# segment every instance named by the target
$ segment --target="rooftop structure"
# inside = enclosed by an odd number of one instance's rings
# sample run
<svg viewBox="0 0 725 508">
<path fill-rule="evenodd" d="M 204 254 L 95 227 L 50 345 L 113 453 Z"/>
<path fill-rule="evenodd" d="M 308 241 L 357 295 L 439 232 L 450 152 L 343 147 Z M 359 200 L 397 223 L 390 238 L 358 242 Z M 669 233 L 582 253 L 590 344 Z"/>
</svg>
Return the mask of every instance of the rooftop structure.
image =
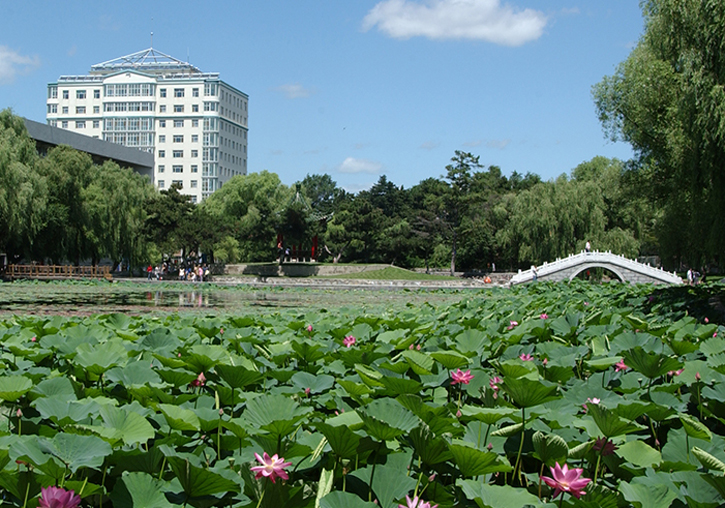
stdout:
<svg viewBox="0 0 725 508">
<path fill-rule="evenodd" d="M 194 202 L 200 201 L 220 187 L 232 176 L 247 174 L 248 96 L 220 79 L 219 73 L 205 73 L 195 66 L 148 47 L 148 49 L 91 66 L 89 74 L 80 76 L 64 75 L 48 85 L 47 124 L 155 154 L 153 181 L 160 190 L 175 185 Z"/>
</svg>

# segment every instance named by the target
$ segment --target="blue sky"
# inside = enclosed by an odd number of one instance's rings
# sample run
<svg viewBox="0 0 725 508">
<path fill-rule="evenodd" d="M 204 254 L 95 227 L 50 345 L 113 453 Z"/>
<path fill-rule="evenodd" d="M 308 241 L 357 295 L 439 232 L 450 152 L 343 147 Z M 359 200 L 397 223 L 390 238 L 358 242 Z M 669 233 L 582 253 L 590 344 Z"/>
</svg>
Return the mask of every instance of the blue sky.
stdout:
<svg viewBox="0 0 725 508">
<path fill-rule="evenodd" d="M 498 165 L 504 174 L 532 172 L 550 180 L 597 155 L 627 159 L 632 155 L 629 145 L 607 141 L 596 116 L 590 88 L 625 59 L 642 33 L 643 23 L 638 0 L 549 0 L 382 0 L 152 1 L 125 0 L 121 2 L 0 0 L 0 108 L 11 107 L 15 113 L 37 121 L 45 121 L 46 86 L 62 75 L 87 73 L 91 65 L 145 49 L 152 45 L 157 50 L 193 64 L 207 72 L 219 72 L 222 79 L 249 95 L 249 172 L 272 171 L 288 186 L 310 174 L 329 173 L 338 184 L 351 192 L 370 187 L 382 175 L 407 189 L 428 177 L 441 177 L 456 149 L 479 155 L 483 166 Z"/>
</svg>

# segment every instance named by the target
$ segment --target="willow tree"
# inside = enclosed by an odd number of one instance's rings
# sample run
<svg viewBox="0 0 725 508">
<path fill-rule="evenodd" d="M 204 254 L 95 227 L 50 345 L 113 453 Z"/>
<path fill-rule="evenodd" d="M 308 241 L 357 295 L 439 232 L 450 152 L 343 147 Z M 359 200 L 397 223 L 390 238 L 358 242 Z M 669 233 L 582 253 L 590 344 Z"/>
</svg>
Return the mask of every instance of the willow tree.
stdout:
<svg viewBox="0 0 725 508">
<path fill-rule="evenodd" d="M 604 78 L 593 90 L 600 120 L 610 137 L 631 143 L 638 157 L 631 170 L 642 174 L 643 187 L 665 212 L 658 228 L 662 252 L 667 257 L 695 263 L 718 258 L 725 248 L 725 151 L 725 13 L 725 2 L 712 0 L 647 0 L 642 3 L 645 22 L 644 35 L 627 59 L 621 63 L 614 75 Z"/>
</svg>

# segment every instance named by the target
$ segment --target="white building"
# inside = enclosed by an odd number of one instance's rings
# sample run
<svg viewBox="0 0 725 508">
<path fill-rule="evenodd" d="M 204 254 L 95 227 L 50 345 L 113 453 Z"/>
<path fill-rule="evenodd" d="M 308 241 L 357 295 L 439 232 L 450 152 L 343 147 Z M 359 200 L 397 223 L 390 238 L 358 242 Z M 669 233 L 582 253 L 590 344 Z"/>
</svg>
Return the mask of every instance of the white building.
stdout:
<svg viewBox="0 0 725 508">
<path fill-rule="evenodd" d="M 160 189 L 167 189 L 173 184 L 180 184 L 183 194 L 190 195 L 193 202 L 199 202 L 220 187 L 232 176 L 247 174 L 248 96 L 220 79 L 218 73 L 205 73 L 194 66 L 149 48 L 143 51 L 92 66 L 89 74 L 82 76 L 61 76 L 57 83 L 48 84 L 47 124 L 116 143 L 155 153 L 154 184 Z"/>
</svg>

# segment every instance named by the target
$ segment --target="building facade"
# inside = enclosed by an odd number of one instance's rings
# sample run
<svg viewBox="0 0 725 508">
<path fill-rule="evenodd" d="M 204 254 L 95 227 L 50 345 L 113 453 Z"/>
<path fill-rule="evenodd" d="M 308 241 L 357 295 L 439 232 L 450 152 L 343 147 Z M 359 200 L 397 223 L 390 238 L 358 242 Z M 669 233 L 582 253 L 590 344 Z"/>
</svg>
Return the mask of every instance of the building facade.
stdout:
<svg viewBox="0 0 725 508">
<path fill-rule="evenodd" d="M 205 73 L 194 66 L 149 48 L 143 51 L 92 66 L 89 74 L 82 76 L 61 76 L 57 82 L 48 84 L 47 121 L 49 125 L 130 147 L 154 153 L 154 183 L 159 190 L 168 189 L 173 183 L 181 187 L 181 193 L 191 196 L 192 202 L 199 202 L 223 185 L 230 177 L 247 174 L 248 96 L 220 79 L 218 73 Z"/>
</svg>

